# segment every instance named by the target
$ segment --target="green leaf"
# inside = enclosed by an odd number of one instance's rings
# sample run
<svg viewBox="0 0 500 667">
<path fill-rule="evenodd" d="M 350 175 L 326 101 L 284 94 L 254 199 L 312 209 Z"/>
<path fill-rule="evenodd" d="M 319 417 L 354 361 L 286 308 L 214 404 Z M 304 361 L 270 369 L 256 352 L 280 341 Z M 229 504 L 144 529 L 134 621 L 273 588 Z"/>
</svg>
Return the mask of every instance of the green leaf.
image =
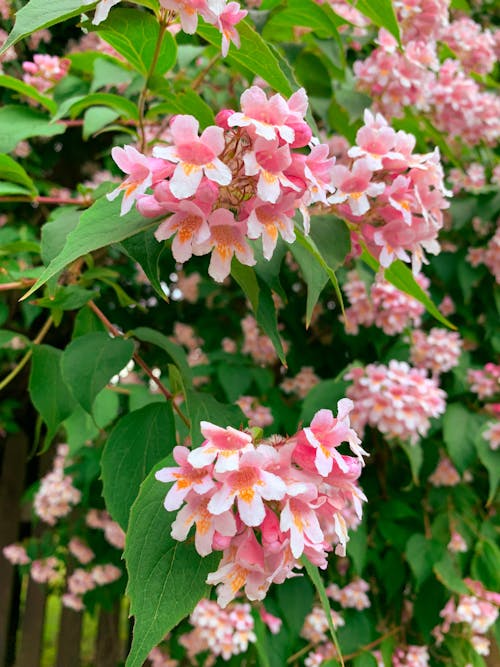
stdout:
<svg viewBox="0 0 500 667">
<path fill-rule="evenodd" d="M 377 27 L 384 28 L 394 36 L 400 44 L 400 32 L 393 5 L 391 0 L 376 0 L 376 3 L 371 0 L 347 0 L 358 10 L 372 21 Z"/>
<path fill-rule="evenodd" d="M 256 642 L 255 643 L 260 667 L 271 667 L 271 665 L 268 653 L 269 653 L 267 637 L 267 629 L 259 613 L 253 614 L 254 624 L 254 630 L 256 638 Z"/>
<path fill-rule="evenodd" d="M 346 390 L 349 385 L 347 381 L 335 379 L 323 380 L 311 389 L 304 401 L 300 417 L 300 421 L 309 424 L 317 411 L 324 408 L 330 409 L 336 414 L 337 402 L 346 396 Z"/>
<path fill-rule="evenodd" d="M 231 274 L 238 283 L 249 300 L 258 323 L 264 332 L 270 339 L 281 362 L 286 366 L 286 358 L 278 328 L 276 310 L 270 289 L 264 282 L 259 280 L 253 268 L 242 264 L 234 257 L 231 267 Z"/>
<path fill-rule="evenodd" d="M 202 443 L 203 439 L 200 429 L 200 421 L 209 421 L 218 425 L 224 428 L 230 426 L 239 429 L 246 425 L 247 419 L 241 410 L 237 405 L 232 405 L 219 402 L 213 395 L 207 393 L 188 390 L 186 393 L 186 399 L 189 417 L 191 424 L 191 439 L 194 447 Z"/>
<path fill-rule="evenodd" d="M 135 74 L 129 70 L 125 69 L 123 64 L 119 60 L 100 57 L 96 57 L 92 65 L 93 78 L 89 92 L 93 93 L 102 88 L 109 85 L 117 87 L 117 86 L 130 84 Z"/>
<path fill-rule="evenodd" d="M 126 667 L 141 667 L 151 649 L 159 643 L 167 633 L 192 611 L 200 599 L 209 595 L 209 588 L 205 583 L 207 575 L 216 569 L 221 554 L 214 553 L 202 559 L 196 552 L 191 542 L 179 542 L 170 537 L 171 524 L 178 512 L 168 512 L 162 507 L 167 490 L 166 486 L 155 479 L 154 472 L 162 467 L 174 465 L 172 457 L 168 457 L 154 468 L 143 483 L 138 497 L 132 506 L 127 533 L 125 557 L 129 578 L 127 593 L 131 602 L 131 612 L 135 617 L 132 647 L 126 662 Z"/>
<path fill-rule="evenodd" d="M 361 576 L 366 563 L 368 548 L 368 540 L 366 524 L 364 521 L 355 530 L 351 530 L 349 536 L 349 540 L 347 544 L 347 555 L 352 561 L 355 570 L 358 575 Z"/>
<path fill-rule="evenodd" d="M 131 358 L 134 350 L 133 341 L 120 338 L 111 338 L 107 333 L 96 332 L 81 336 L 72 341 L 64 351 L 62 361 L 62 372 L 65 380 L 79 404 L 90 413 L 96 396 L 106 385 L 112 377 L 124 368 Z"/>
<path fill-rule="evenodd" d="M 320 576 L 318 568 L 311 563 L 305 556 L 302 556 L 300 560 L 316 589 L 326 616 L 331 637 L 339 655 L 342 666 L 344 666 L 342 655 L 331 615 L 331 610 L 330 605 L 321 576 Z"/>
<path fill-rule="evenodd" d="M 274 55 L 266 43 L 261 37 L 251 26 L 247 20 L 239 22 L 237 27 L 242 46 L 238 49 L 232 45 L 226 59 L 231 64 L 232 62 L 242 65 L 253 73 L 263 78 L 270 86 L 283 95 L 288 97 L 292 94 L 293 90 L 287 78 L 282 71 Z M 220 33 L 215 27 L 200 22 L 197 31 L 200 36 L 213 45 L 220 47 L 221 39 Z"/>
<path fill-rule="evenodd" d="M 84 117 L 84 122 L 82 130 L 83 139 L 86 140 L 90 137 L 104 128 L 120 117 L 120 114 L 112 109 L 102 106 L 96 106 L 86 110 Z"/>
<path fill-rule="evenodd" d="M 65 132 L 66 128 L 63 124 L 51 123 L 50 118 L 42 112 L 26 106 L 12 105 L 7 105 L 0 109 L 0 153 L 8 153 L 14 149 L 20 141 L 34 137 L 59 135 Z"/>
<path fill-rule="evenodd" d="M 413 483 L 418 486 L 419 484 L 419 475 L 423 460 L 423 454 L 422 445 L 418 442 L 414 444 L 410 444 L 409 442 L 401 442 L 400 445 L 406 454 L 408 458 L 410 465 Z"/>
<path fill-rule="evenodd" d="M 61 364 L 62 352 L 58 349 L 48 345 L 33 345 L 31 372 L 29 382 L 29 391 L 32 402 L 47 426 L 47 434 L 46 443 L 49 444 L 61 423 L 70 416 L 77 406 L 63 378 L 61 371 Z"/>
<path fill-rule="evenodd" d="M 0 195 L 20 195 L 30 197 L 32 197 L 32 192 L 24 187 L 13 183 L 6 182 L 0 181 Z"/>
<path fill-rule="evenodd" d="M 483 437 L 482 433 L 478 433 L 475 443 L 477 454 L 479 459 L 488 472 L 489 480 L 489 492 L 487 504 L 490 505 L 495 498 L 500 480 L 500 472 L 499 457 L 498 453 L 492 450 L 489 444 Z"/>
<path fill-rule="evenodd" d="M 0 55 L 5 52 L 8 48 L 29 35 L 34 32 L 79 15 L 91 8 L 96 4 L 95 0 L 84 2 L 81 0 L 57 0 L 57 2 L 47 2 L 47 0 L 30 0 L 27 4 L 22 7 L 16 14 L 15 24 L 8 38 L 0 50 Z"/>
<path fill-rule="evenodd" d="M 314 309 L 325 286 L 329 280 L 329 276 L 320 263 L 311 260 L 310 250 L 298 243 L 294 243 L 291 248 L 291 252 L 298 263 L 300 267 L 303 278 L 307 285 L 306 318 L 306 328 L 310 328 L 309 327 Z"/>
<path fill-rule="evenodd" d="M 482 582 L 487 590 L 496 591 L 500 589 L 500 571 L 499 567 L 500 559 L 500 550 L 496 544 L 489 540 L 483 539 L 476 543 L 474 555 L 471 566 L 471 573 L 473 578 Z"/>
<path fill-rule="evenodd" d="M 123 417 L 117 424 L 109 436 L 102 455 L 101 464 L 101 476 L 103 484 L 103 495 L 106 502 L 106 507 L 114 519 L 126 531 L 131 507 L 138 494 L 140 485 L 156 463 L 170 453 L 176 443 L 175 426 L 172 409 L 169 403 L 152 403 Z"/>
<path fill-rule="evenodd" d="M 462 473 L 474 462 L 476 455 L 476 439 L 483 422 L 483 418 L 475 413 L 470 412 L 466 407 L 459 403 L 453 403 L 448 405 L 445 413 L 443 417 L 443 438 L 449 455 L 458 470 Z"/>
<path fill-rule="evenodd" d="M 153 230 L 147 230 L 125 240 L 119 245 L 130 258 L 139 263 L 151 284 L 157 293 L 164 301 L 169 301 L 161 285 L 159 271 L 159 263 L 160 257 L 166 247 L 164 243 L 158 242 L 154 236 Z"/>
<path fill-rule="evenodd" d="M 41 254 L 42 260 L 46 266 L 61 252 L 65 244 L 67 236 L 77 225 L 81 212 L 77 208 L 73 207 L 61 207 L 52 211 L 47 222 L 42 226 L 41 233 Z"/>
<path fill-rule="evenodd" d="M 55 102 L 50 98 L 40 93 L 35 87 L 30 85 L 19 79 L 7 75 L 1 74 L 0 77 L 0 87 L 1 87 L 13 90 L 28 98 L 33 100 L 48 110 L 51 114 L 55 113 L 56 107 L 57 109 Z"/>
<path fill-rule="evenodd" d="M 87 95 L 68 98 L 61 104 L 53 120 L 58 120 L 70 114 L 71 118 L 76 118 L 82 111 L 95 106 L 108 107 L 118 113 L 122 117 L 138 120 L 138 111 L 136 105 L 126 98 L 121 96 L 110 93 L 92 93 Z"/>
<path fill-rule="evenodd" d="M 402 261 L 398 260 L 391 264 L 384 272 L 384 277 L 392 284 L 400 290 L 411 296 L 424 305 L 426 309 L 433 317 L 446 326 L 451 329 L 456 330 L 456 327 L 442 315 L 436 306 L 416 281 L 410 269 Z M 362 261 L 370 267 L 373 271 L 377 272 L 380 268 L 379 263 L 365 248 L 360 256 Z"/>
<path fill-rule="evenodd" d="M 437 560 L 436 556 L 437 550 L 440 546 L 428 539 L 422 534 L 415 534 L 411 536 L 406 545 L 405 554 L 409 565 L 414 575 L 417 589 L 421 586 L 424 582 L 432 574 L 433 563 Z"/>
<path fill-rule="evenodd" d="M 45 308 L 55 308 L 63 310 L 75 310 L 80 308 L 84 305 L 91 299 L 97 296 L 95 291 L 85 289 L 78 285 L 69 285 L 67 286 L 59 286 L 53 295 L 40 298 L 35 300 L 35 305 Z"/>
<path fill-rule="evenodd" d="M 180 114 L 190 114 L 196 117 L 199 122 L 202 129 L 208 126 L 214 124 L 214 114 L 211 108 L 202 98 L 199 94 L 192 90 L 187 90 L 184 92 L 175 94 L 164 78 L 158 77 L 151 79 L 150 88 L 168 100 L 151 107 L 146 115 L 147 119 L 156 118 L 161 115 Z"/>
<path fill-rule="evenodd" d="M 37 190 L 32 180 L 21 166 L 9 156 L 5 154 L 0 154 L 0 179 L 22 185 L 28 189 L 33 195 L 37 195 Z"/>
<path fill-rule="evenodd" d="M 464 584 L 462 576 L 449 553 L 445 553 L 439 562 L 435 563 L 433 567 L 433 570 L 437 578 L 447 589 L 456 593 L 463 594 L 469 593 L 469 588 Z"/>
<path fill-rule="evenodd" d="M 152 63 L 159 35 L 160 27 L 157 19 L 150 13 L 133 9 L 114 9 L 109 15 L 105 22 L 99 25 L 96 30 L 101 38 L 107 42 L 121 54 L 135 70 L 146 76 Z M 161 45 L 154 74 L 162 76 L 175 65 L 177 48 L 175 40 L 169 31 L 164 31 Z"/>
<path fill-rule="evenodd" d="M 146 327 L 140 327 L 131 331 L 130 335 L 142 341 L 150 343 L 159 347 L 165 351 L 174 362 L 180 372 L 185 390 L 191 387 L 192 383 L 192 373 L 187 361 L 186 355 L 182 347 L 171 341 L 168 337 L 153 329 Z"/>
<path fill-rule="evenodd" d="M 79 222 L 75 229 L 69 233 L 63 249 L 59 255 L 53 259 L 32 288 L 24 295 L 23 300 L 28 297 L 54 275 L 81 256 L 108 245 L 119 242 L 157 224 L 154 220 L 144 218 L 134 210 L 123 216 L 120 216 L 120 200 L 110 202 L 103 196 L 81 214 Z"/>
</svg>

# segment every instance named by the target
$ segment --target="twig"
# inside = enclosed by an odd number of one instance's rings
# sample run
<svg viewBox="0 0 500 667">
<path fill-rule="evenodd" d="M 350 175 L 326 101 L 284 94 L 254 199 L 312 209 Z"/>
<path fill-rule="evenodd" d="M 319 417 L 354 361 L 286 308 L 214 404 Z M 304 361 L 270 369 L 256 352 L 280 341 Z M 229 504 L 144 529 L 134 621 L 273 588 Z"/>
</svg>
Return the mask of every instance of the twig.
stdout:
<svg viewBox="0 0 500 667">
<path fill-rule="evenodd" d="M 217 53 L 209 62 L 205 68 L 196 76 L 192 83 L 190 87 L 192 90 L 196 90 L 203 81 L 205 77 L 212 68 L 221 57 L 221 53 Z"/>
<path fill-rule="evenodd" d="M 16 377 L 28 362 L 32 355 L 32 347 L 23 357 L 15 367 L 0 383 L 0 392 Z M 49 330 L 53 323 L 52 315 L 49 317 L 44 324 L 35 338 L 32 342 L 33 345 L 39 344 L 43 339 Z"/>
<path fill-rule="evenodd" d="M 182 412 L 175 402 L 175 397 L 153 373 L 151 369 L 137 352 L 133 352 L 133 360 L 138 364 L 150 379 L 152 381 L 156 384 L 160 392 L 164 395 L 166 399 L 172 402 L 172 407 L 187 426 L 190 427 L 190 423 L 187 417 Z M 87 303 L 89 307 L 100 320 L 111 334 L 116 337 L 122 337 L 123 334 L 115 327 L 92 300 Z"/>
<path fill-rule="evenodd" d="M 344 655 L 344 660 L 351 660 L 357 657 L 363 653 L 376 647 L 386 639 L 391 636 L 398 633 L 402 629 L 399 625 L 398 627 L 394 628 L 377 639 L 362 647 L 357 651 L 348 655 Z"/>
<path fill-rule="evenodd" d="M 13 282 L 4 283 L 0 283 L 0 291 L 6 291 L 16 289 L 22 289 L 29 286 L 33 285 L 36 281 L 36 279 L 21 279 L 21 280 Z"/>
<path fill-rule="evenodd" d="M 74 198 L 64 198 L 44 196 L 16 195 L 11 196 L 0 196 L 0 202 L 22 202 L 42 204 L 67 205 L 90 206 L 94 201 L 90 199 Z"/>
</svg>

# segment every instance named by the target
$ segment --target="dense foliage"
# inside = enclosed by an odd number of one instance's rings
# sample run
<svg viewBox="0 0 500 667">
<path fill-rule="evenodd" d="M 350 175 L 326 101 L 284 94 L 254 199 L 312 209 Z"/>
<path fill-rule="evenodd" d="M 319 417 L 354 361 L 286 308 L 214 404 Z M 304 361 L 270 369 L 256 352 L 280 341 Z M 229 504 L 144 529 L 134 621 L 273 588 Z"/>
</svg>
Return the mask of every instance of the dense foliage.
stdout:
<svg viewBox="0 0 500 667">
<path fill-rule="evenodd" d="M 500 417 L 500 226 L 499 100 L 495 93 L 500 34 L 488 2 L 457 0 L 368 1 L 260 0 L 240 4 L 223 0 L 0 1 L 4 41 L 0 63 L 0 293 L 1 430 L 5 436 L 24 430 L 35 452 L 54 452 L 50 471 L 24 494 L 42 531 L 4 549 L 4 556 L 37 582 L 47 583 L 70 609 L 90 613 L 126 598 L 135 621 L 127 667 L 188 665 L 239 664 L 371 667 L 482 666 L 499 654 L 500 563 L 498 505 Z"/>
</svg>

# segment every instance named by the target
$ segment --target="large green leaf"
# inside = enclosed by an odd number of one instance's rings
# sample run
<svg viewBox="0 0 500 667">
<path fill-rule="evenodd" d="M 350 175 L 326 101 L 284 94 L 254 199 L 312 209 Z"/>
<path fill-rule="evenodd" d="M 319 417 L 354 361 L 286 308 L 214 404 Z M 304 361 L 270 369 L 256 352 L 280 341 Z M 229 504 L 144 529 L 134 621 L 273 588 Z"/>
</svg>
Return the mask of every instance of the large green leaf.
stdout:
<svg viewBox="0 0 500 667">
<path fill-rule="evenodd" d="M 147 75 L 154 57 L 160 29 L 158 21 L 152 14 L 134 9 L 114 9 L 105 22 L 98 26 L 97 31 L 101 37 L 126 58 L 130 65 L 144 76 Z M 175 65 L 177 49 L 175 40 L 169 31 L 165 31 L 163 37 L 154 74 L 162 75 Z"/>
<path fill-rule="evenodd" d="M 66 129 L 64 125 L 56 123 L 51 123 L 50 118 L 42 112 L 26 106 L 14 105 L 7 105 L 0 109 L 0 153 L 8 153 L 14 149 L 21 140 L 27 139 L 40 136 L 52 136 L 64 133 Z"/>
<path fill-rule="evenodd" d="M 492 450 L 489 443 L 485 439 L 482 433 L 478 433 L 475 442 L 476 449 L 478 457 L 481 462 L 485 467 L 488 472 L 489 480 L 489 485 L 488 504 L 491 504 L 495 497 L 500 480 L 500 469 L 498 452 Z"/>
<path fill-rule="evenodd" d="M 298 243 L 294 243 L 291 249 L 293 255 L 300 267 L 303 278 L 307 285 L 306 320 L 306 327 L 308 328 L 310 324 L 314 308 L 317 303 L 321 293 L 329 280 L 329 276 L 319 262 L 311 261 L 311 255 L 308 249 Z"/>
<path fill-rule="evenodd" d="M 95 202 L 92 206 L 81 214 L 79 222 L 75 229 L 68 235 L 64 248 L 58 256 L 54 258 L 31 289 L 24 295 L 24 299 L 29 296 L 53 276 L 79 257 L 95 250 L 123 240 L 155 225 L 154 221 L 144 218 L 134 210 L 123 216 L 120 216 L 120 198 L 112 202 L 103 197 Z"/>
<path fill-rule="evenodd" d="M 8 38 L 0 51 L 0 55 L 5 52 L 8 48 L 27 36 L 36 31 L 66 20 L 72 17 L 77 16 L 91 8 L 96 4 L 96 0 L 91 0 L 86 2 L 81 0 L 58 0 L 55 2 L 47 2 L 47 0 L 31 0 L 16 13 L 16 18 L 14 26 Z"/>
<path fill-rule="evenodd" d="M 399 27 L 394 10 L 392 0 L 349 0 L 350 4 L 371 20 L 374 24 L 381 28 L 385 28 L 389 32 L 400 42 L 400 34 Z"/>
<path fill-rule="evenodd" d="M 139 263 L 151 284 L 158 294 L 163 300 L 168 301 L 166 295 L 161 286 L 159 272 L 159 259 L 165 248 L 165 244 L 157 241 L 152 230 L 147 230 L 125 240 L 120 244 L 127 255 L 135 261 Z"/>
<path fill-rule="evenodd" d="M 112 376 L 120 372 L 131 359 L 134 349 L 133 341 L 120 338 L 112 338 L 105 332 L 96 332 L 81 336 L 72 341 L 64 351 L 62 361 L 62 372 L 65 380 L 79 404 L 90 413 L 96 396 L 106 385 Z"/>
<path fill-rule="evenodd" d="M 63 118 L 69 114 L 72 118 L 76 118 L 83 111 L 96 105 L 108 107 L 116 112 L 121 116 L 125 118 L 138 119 L 138 113 L 137 106 L 130 100 L 122 96 L 110 93 L 92 93 L 87 95 L 68 98 L 59 107 L 53 120 L 57 120 Z"/>
<path fill-rule="evenodd" d="M 237 30 L 240 36 L 242 46 L 238 49 L 232 45 L 226 60 L 242 65 L 254 74 L 263 78 L 270 86 L 283 95 L 290 96 L 293 92 L 291 85 L 281 69 L 276 58 L 264 40 L 251 26 L 245 19 L 238 24 Z M 220 32 L 215 27 L 199 22 L 197 33 L 210 43 L 220 48 L 221 38 Z"/>
<path fill-rule="evenodd" d="M 35 87 L 30 85 L 19 79 L 14 78 L 14 77 L 2 74 L 0 77 L 0 87 L 11 89 L 36 102 L 47 109 L 50 113 L 54 113 L 56 109 L 56 103 L 50 98 L 40 93 Z"/>
<path fill-rule="evenodd" d="M 185 390 L 189 389 L 192 384 L 192 375 L 191 370 L 188 364 L 186 355 L 182 347 L 173 342 L 165 335 L 153 329 L 146 327 L 140 327 L 130 332 L 131 335 L 140 340 L 157 346 L 164 350 L 174 362 L 180 373 Z"/>
<path fill-rule="evenodd" d="M 29 391 L 32 402 L 47 426 L 47 445 L 51 441 L 61 423 L 70 416 L 77 406 L 62 376 L 61 368 L 62 351 L 49 345 L 35 345 L 33 349 L 32 363 L 29 384 Z"/>
<path fill-rule="evenodd" d="M 476 457 L 476 439 L 483 423 L 483 419 L 480 415 L 471 412 L 460 403 L 453 403 L 448 405 L 443 418 L 443 438 L 449 455 L 458 470 L 462 473 L 472 464 Z"/>
<path fill-rule="evenodd" d="M 46 266 L 61 252 L 65 244 L 67 236 L 77 226 L 80 215 L 80 211 L 74 206 L 67 206 L 54 209 L 51 213 L 47 222 L 42 226 L 41 233 L 41 254 L 42 260 Z"/>
<path fill-rule="evenodd" d="M 416 281 L 410 269 L 401 260 L 395 260 L 384 272 L 384 278 L 400 290 L 408 294 L 420 302 L 433 317 L 446 326 L 451 329 L 456 330 L 456 327 L 446 318 L 442 315 L 436 306 Z M 376 272 L 381 268 L 378 262 L 365 248 L 360 257 L 363 262 Z"/>
<path fill-rule="evenodd" d="M 101 460 L 103 492 L 107 508 L 113 518 L 126 531 L 131 507 L 138 494 L 140 485 L 156 463 L 170 453 L 176 443 L 174 419 L 171 404 L 164 402 L 150 404 L 123 417 L 117 424 L 108 438 Z"/>
<path fill-rule="evenodd" d="M 36 188 L 32 180 L 23 168 L 9 156 L 5 154 L 0 154 L 0 180 L 4 181 L 9 181 L 24 186 L 34 195 L 38 194 Z"/>
<path fill-rule="evenodd" d="M 190 613 L 201 598 L 208 596 L 209 588 L 205 582 L 208 574 L 216 569 L 220 554 L 214 553 L 202 559 L 196 552 L 192 542 L 177 542 L 170 537 L 171 524 L 177 513 L 166 511 L 162 505 L 168 488 L 154 478 L 154 472 L 162 467 L 174 465 L 172 457 L 168 457 L 155 467 L 141 486 L 140 493 L 131 510 L 126 539 L 125 557 L 129 578 L 127 593 L 131 602 L 131 612 L 135 617 L 133 643 L 125 667 L 141 667 L 151 649 L 159 643 L 168 632 Z"/>
</svg>

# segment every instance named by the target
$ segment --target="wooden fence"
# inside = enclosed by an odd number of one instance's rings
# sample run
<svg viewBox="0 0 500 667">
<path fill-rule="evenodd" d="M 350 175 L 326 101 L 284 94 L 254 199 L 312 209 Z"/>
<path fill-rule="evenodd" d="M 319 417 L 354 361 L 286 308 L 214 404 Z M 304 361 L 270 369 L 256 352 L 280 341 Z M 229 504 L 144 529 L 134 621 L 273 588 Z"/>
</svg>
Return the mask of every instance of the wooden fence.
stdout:
<svg viewBox="0 0 500 667">
<path fill-rule="evenodd" d="M 35 527 L 22 515 L 21 498 L 25 489 L 34 479 L 38 479 L 47 472 L 51 465 L 51 454 L 29 458 L 29 444 L 26 436 L 21 433 L 3 439 L 0 451 L 0 667 L 90 667 L 117 667 L 122 664 L 128 645 L 128 632 L 120 631 L 120 608 L 119 604 L 111 611 L 99 610 L 97 622 L 83 646 L 84 614 L 64 607 L 58 612 L 59 603 L 52 595 L 50 600 L 45 586 L 27 578 L 22 582 L 18 569 L 10 564 L 1 553 L 3 547 L 44 529 L 39 524 Z M 47 642 L 48 630 L 53 635 L 55 629 L 56 637 Z M 53 608 L 55 603 L 56 613 L 50 613 L 49 604 Z M 58 627 L 47 628 L 49 623 Z"/>
</svg>

